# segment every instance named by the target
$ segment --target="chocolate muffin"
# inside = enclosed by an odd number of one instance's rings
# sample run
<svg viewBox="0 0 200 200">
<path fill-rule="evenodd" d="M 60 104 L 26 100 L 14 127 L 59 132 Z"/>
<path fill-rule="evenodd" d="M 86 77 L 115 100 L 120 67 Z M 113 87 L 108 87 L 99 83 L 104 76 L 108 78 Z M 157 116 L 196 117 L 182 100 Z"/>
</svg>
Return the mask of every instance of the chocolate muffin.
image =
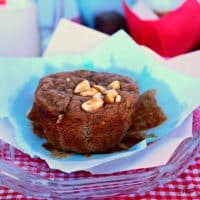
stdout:
<svg viewBox="0 0 200 200">
<path fill-rule="evenodd" d="M 33 107 L 28 116 L 28 117 L 33 123 L 33 129 L 36 134 L 47 139 L 50 144 L 57 149 L 80 153 L 105 152 L 109 149 L 114 147 L 119 144 L 131 124 L 132 117 L 133 117 L 139 93 L 139 90 L 136 82 L 127 77 L 116 74 L 101 72 L 78 70 L 80 71 L 58 73 L 47 76 L 41 79 L 35 93 L 35 98 Z"/>
</svg>

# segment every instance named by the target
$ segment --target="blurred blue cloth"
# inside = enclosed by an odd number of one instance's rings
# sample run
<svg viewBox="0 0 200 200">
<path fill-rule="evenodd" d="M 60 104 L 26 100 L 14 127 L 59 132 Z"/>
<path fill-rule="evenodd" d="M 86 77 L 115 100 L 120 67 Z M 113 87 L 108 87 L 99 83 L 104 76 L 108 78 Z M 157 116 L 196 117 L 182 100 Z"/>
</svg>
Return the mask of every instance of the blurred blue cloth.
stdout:
<svg viewBox="0 0 200 200">
<path fill-rule="evenodd" d="M 123 9 L 121 0 L 84 0 L 77 0 L 77 2 L 79 9 L 81 17 L 86 24 L 91 27 L 94 27 L 94 18 L 96 14 L 98 14 L 103 11 L 109 11 L 113 10 L 118 12 L 122 14 L 123 13 Z"/>
<path fill-rule="evenodd" d="M 79 17 L 79 13 L 82 20 L 83 21 L 89 26 L 93 28 L 94 26 L 94 19 L 95 15 L 103 11 L 109 11 L 113 10 L 118 12 L 122 14 L 123 10 L 121 0 L 92 0 L 94 1 L 88 0 L 34 0 L 36 3 L 38 7 L 39 15 L 39 21 L 41 33 L 42 45 L 42 52 L 45 50 L 48 44 L 49 40 L 59 21 L 62 18 L 70 19 Z"/>
<path fill-rule="evenodd" d="M 71 19 L 79 16 L 78 6 L 77 8 L 76 0 L 35 0 L 36 5 L 37 3 L 39 18 L 39 23 L 41 35 L 42 43 L 42 52 L 45 50 L 48 44 L 50 38 L 57 25 L 61 18 Z"/>
</svg>

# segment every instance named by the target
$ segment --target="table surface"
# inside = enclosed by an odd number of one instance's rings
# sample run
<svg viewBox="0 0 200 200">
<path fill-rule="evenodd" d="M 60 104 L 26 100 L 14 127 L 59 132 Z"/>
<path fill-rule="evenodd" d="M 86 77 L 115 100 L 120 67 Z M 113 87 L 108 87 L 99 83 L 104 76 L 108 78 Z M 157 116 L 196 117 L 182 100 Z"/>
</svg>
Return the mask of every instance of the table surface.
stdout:
<svg viewBox="0 0 200 200">
<path fill-rule="evenodd" d="M 196 159 L 190 163 L 189 167 L 177 178 L 173 181 L 166 184 L 162 185 L 149 192 L 142 193 L 138 195 L 133 194 L 114 197 L 113 199 L 127 199 L 131 198 L 138 199 L 155 199 L 153 200 L 162 199 L 174 200 L 177 199 L 183 199 L 190 200 L 188 199 L 196 200 L 200 199 L 200 151 Z M 64 25 L 68 28 L 61 29 L 65 26 L 60 27 L 62 28 L 56 32 L 45 54 L 45 56 L 53 54 L 52 49 L 55 50 L 55 45 L 60 47 L 59 51 L 63 53 L 67 51 L 61 47 L 69 48 L 69 45 L 58 45 L 59 41 L 57 39 L 61 40 L 60 34 L 64 35 L 68 35 L 68 37 L 65 37 L 65 44 L 69 40 L 71 41 L 74 37 L 79 38 L 75 35 L 80 34 L 79 27 L 66 21 Z M 190 75 L 200 77 L 200 68 L 194 60 L 194 55 L 189 54 L 184 61 L 181 57 L 179 57 L 169 61 L 168 67 L 183 66 L 183 62 L 186 67 L 181 69 L 181 71 L 186 73 Z M 0 199 L 20 199 L 24 200 L 29 199 L 33 200 L 37 198 L 29 197 L 18 193 L 4 186 L 0 186 Z M 85 32 L 90 39 L 90 44 L 87 48 L 94 46 L 94 45 L 107 37 L 96 32 L 92 32 L 86 29 Z M 83 45 L 78 45 L 79 47 L 74 46 L 67 50 L 78 53 L 77 51 L 81 51 L 80 46 L 84 46 L 86 41 L 88 42 L 87 38 L 83 38 L 86 39 L 81 41 Z M 188 68 L 185 62 L 191 62 L 192 59 L 196 65 L 191 71 L 191 64 Z M 200 50 L 194 54 L 196 58 L 200 56 Z M 194 119 L 194 124 L 196 119 L 196 121 L 200 121 L 200 115 Z M 152 54 L 152 52 L 147 52 L 148 54 Z M 174 70 L 180 70 L 178 67 Z M 95 38 L 92 41 L 91 38 Z M 156 59 L 160 59 L 158 56 Z M 199 114 L 200 112 L 200 106 L 199 108 Z M 85 50 L 86 46 L 83 50 Z"/>
</svg>

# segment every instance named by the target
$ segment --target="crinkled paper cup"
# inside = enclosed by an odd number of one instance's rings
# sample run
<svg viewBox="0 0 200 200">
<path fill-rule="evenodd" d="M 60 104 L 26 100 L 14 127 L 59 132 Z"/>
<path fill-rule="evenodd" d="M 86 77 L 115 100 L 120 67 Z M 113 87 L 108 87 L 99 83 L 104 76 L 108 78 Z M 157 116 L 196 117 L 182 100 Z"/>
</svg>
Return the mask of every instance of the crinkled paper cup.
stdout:
<svg viewBox="0 0 200 200">
<path fill-rule="evenodd" d="M 128 27 L 130 34 L 139 44 L 144 45 L 149 47 L 161 55 L 165 57 L 172 57 L 183 53 L 188 52 L 200 46 L 200 3 L 196 0 L 188 0 L 179 7 L 158 19 L 152 20 L 143 20 L 137 16 L 131 8 L 136 2 L 136 0 L 122 0 L 126 19 Z"/>
</svg>

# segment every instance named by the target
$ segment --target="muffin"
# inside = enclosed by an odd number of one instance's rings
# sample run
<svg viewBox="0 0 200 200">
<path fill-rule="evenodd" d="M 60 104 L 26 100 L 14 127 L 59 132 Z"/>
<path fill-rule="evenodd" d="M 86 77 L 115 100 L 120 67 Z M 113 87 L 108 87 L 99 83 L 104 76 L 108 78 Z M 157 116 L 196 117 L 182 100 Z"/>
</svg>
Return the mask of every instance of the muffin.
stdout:
<svg viewBox="0 0 200 200">
<path fill-rule="evenodd" d="M 130 126 L 136 108 L 136 104 L 139 94 L 139 90 L 136 82 L 127 77 L 116 74 L 101 72 L 78 70 L 80 71 L 58 73 L 47 76 L 41 79 L 35 93 L 34 103 L 28 117 L 33 123 L 33 129 L 36 134 L 47 139 L 47 140 L 53 147 L 57 149 L 81 153 L 97 153 L 104 152 L 118 145 L 126 133 Z"/>
<path fill-rule="evenodd" d="M 154 128 L 160 125 L 165 121 L 167 120 L 167 117 L 161 107 L 159 106 L 155 97 L 156 95 L 156 90 L 147 90 L 147 91 L 140 95 L 137 102 L 135 114 L 132 119 L 132 121 L 131 126 L 129 130 L 133 132 L 144 131 Z"/>
</svg>

